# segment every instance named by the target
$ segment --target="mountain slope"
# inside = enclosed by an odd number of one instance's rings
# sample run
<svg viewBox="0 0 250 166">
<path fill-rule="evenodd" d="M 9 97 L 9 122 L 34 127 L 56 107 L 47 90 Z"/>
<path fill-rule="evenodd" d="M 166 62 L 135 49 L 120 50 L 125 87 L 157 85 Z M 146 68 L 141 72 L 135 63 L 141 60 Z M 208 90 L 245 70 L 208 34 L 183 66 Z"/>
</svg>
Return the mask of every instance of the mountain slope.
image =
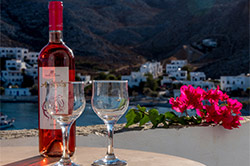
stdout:
<svg viewBox="0 0 250 166">
<path fill-rule="evenodd" d="M 199 59 L 192 64 L 203 64 L 196 70 L 205 71 L 208 77 L 217 78 L 221 75 L 234 75 L 249 72 L 249 24 L 249 18 L 248 14 L 249 6 L 247 0 L 222 0 L 218 1 L 214 0 L 205 1 L 189 0 L 97 0 L 64 0 L 64 39 L 68 46 L 72 48 L 79 61 L 77 63 L 77 68 L 89 71 L 102 69 L 107 70 L 111 68 L 119 68 L 124 65 L 132 66 L 145 61 L 145 59 L 154 59 L 163 61 L 175 55 L 185 45 L 189 45 L 207 38 L 212 38 L 218 41 L 219 46 L 211 51 L 206 53 Z M 34 51 L 38 51 L 48 42 L 48 16 L 47 1 L 35 0 L 1 0 L 1 18 L 0 22 L 1 26 L 1 46 L 17 46 L 26 47 Z"/>
</svg>

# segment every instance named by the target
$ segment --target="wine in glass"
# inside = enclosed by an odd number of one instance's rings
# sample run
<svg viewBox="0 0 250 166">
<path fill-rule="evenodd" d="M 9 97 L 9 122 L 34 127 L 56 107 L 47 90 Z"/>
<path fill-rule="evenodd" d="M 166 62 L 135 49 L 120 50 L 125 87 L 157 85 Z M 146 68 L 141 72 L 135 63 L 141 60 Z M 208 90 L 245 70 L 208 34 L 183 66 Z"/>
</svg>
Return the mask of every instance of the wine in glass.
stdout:
<svg viewBox="0 0 250 166">
<path fill-rule="evenodd" d="M 116 166 L 120 166 L 127 165 L 127 161 L 120 160 L 115 156 L 113 148 L 113 138 L 114 132 L 113 128 L 116 123 L 126 111 L 129 105 L 128 86 L 128 82 L 126 81 L 93 81 L 92 94 L 92 99 L 91 101 L 94 112 L 103 120 L 107 127 L 108 133 L 108 145 L 107 152 L 105 157 L 99 160 L 93 161 L 95 162 L 91 165 L 94 166 L 109 165 Z"/>
<path fill-rule="evenodd" d="M 46 85 L 46 98 L 43 107 L 46 113 L 58 122 L 60 126 L 62 131 L 63 141 L 63 154 L 61 158 L 54 166 L 77 166 L 77 164 L 73 163 L 70 158 L 68 151 L 69 135 L 71 125 L 72 125 L 77 118 L 81 115 L 84 110 L 86 103 L 84 95 L 84 83 L 82 82 L 47 82 Z"/>
</svg>

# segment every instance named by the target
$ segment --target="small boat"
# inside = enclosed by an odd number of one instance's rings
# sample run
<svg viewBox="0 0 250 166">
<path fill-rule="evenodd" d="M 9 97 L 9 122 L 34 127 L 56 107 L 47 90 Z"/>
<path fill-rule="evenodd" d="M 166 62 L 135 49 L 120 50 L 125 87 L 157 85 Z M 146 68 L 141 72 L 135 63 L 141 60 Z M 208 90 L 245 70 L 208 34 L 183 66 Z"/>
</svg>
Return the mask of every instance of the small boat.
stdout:
<svg viewBox="0 0 250 166">
<path fill-rule="evenodd" d="M 15 120 L 16 119 L 8 119 L 8 116 L 3 114 L 3 113 L 0 112 L 0 130 L 5 129 L 12 126 Z"/>
</svg>

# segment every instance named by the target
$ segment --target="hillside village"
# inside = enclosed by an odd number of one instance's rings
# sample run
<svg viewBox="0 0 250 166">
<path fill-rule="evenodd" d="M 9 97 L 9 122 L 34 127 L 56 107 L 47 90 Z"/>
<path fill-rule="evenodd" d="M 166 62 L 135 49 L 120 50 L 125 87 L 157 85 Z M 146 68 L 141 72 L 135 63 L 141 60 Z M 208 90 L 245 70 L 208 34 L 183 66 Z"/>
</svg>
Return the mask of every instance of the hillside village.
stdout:
<svg viewBox="0 0 250 166">
<path fill-rule="evenodd" d="M 191 85 L 195 87 L 200 87 L 204 89 L 215 89 L 219 85 L 221 90 L 229 92 L 237 90 L 247 91 L 249 88 L 250 78 L 250 74 L 243 74 L 236 76 L 222 76 L 217 80 L 212 80 L 206 77 L 205 72 L 198 72 L 190 71 L 187 60 L 171 60 L 171 63 L 166 64 L 166 66 L 162 66 L 160 62 L 147 62 L 141 65 L 139 71 L 134 71 L 129 75 L 122 75 L 120 80 L 128 80 L 129 87 L 137 93 L 131 93 L 131 95 L 138 95 L 140 91 L 136 91 L 147 85 L 150 78 L 158 84 L 156 89 L 149 86 L 148 89 L 154 94 L 145 92 L 145 88 L 141 91 L 145 95 L 156 97 L 163 95 L 168 96 L 178 96 L 180 92 L 179 89 L 181 85 Z M 29 49 L 24 48 L 0 47 L 1 69 L 1 95 L 10 96 L 24 96 L 37 95 L 37 81 L 38 75 L 37 70 L 38 66 L 37 64 L 38 52 L 29 52 Z M 76 80 L 79 80 L 88 82 L 92 79 L 97 79 L 92 77 L 89 75 L 81 75 L 81 73 L 76 73 Z"/>
</svg>

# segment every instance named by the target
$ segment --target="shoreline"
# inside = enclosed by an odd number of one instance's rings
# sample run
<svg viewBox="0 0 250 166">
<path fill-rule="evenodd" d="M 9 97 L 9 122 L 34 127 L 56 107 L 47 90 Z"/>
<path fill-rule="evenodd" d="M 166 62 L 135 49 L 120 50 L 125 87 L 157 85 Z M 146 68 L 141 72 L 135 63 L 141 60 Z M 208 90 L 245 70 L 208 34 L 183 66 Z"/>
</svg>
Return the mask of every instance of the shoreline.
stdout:
<svg viewBox="0 0 250 166">
<path fill-rule="evenodd" d="M 33 137 L 38 137 L 38 133 L 39 133 L 38 129 L 22 129 L 18 130 L 0 130 L 0 140 L 16 139 L 20 138 Z M 107 131 L 106 126 L 104 124 L 100 125 L 80 126 L 76 126 L 76 135 L 79 136 L 87 136 L 91 134 L 104 137 L 105 135 L 106 137 Z M 122 124 L 115 124 L 114 129 L 115 133 L 120 133 L 132 131 L 143 131 L 148 130 L 152 128 L 152 124 L 151 123 L 147 123 L 141 127 L 137 124 L 132 125 L 128 128 L 124 128 L 126 124 L 124 123 Z M 175 125 L 171 126 L 168 128 L 164 128 L 161 126 L 158 127 L 158 129 L 166 129 L 166 130 L 170 129 L 174 129 L 178 130 L 182 128 L 201 127 L 206 127 L 211 126 L 213 127 L 218 125 L 208 124 L 204 124 L 202 125 Z M 241 120 L 241 124 L 248 123 L 250 123 L 250 116 L 244 116 L 244 120 Z M 236 129 L 238 128 L 234 129 L 232 130 L 238 130 Z M 240 125 L 239 130 L 241 127 Z"/>
<path fill-rule="evenodd" d="M 38 103 L 38 96 L 10 96 L 0 95 L 0 102 L 11 103 L 9 102 L 13 103 L 13 102 L 17 103 L 21 102 L 34 103 Z"/>
</svg>

